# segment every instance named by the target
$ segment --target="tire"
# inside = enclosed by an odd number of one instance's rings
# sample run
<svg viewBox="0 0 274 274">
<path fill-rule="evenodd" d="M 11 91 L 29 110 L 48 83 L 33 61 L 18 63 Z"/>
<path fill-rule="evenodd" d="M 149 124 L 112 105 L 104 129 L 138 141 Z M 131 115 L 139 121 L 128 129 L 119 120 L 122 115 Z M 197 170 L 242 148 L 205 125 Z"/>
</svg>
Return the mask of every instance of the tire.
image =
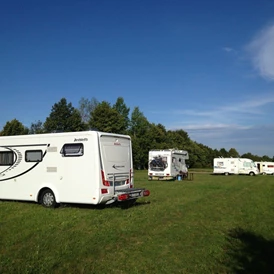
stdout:
<svg viewBox="0 0 274 274">
<path fill-rule="evenodd" d="M 250 172 L 249 174 L 250 176 L 254 176 L 255 175 L 254 172 Z"/>
<path fill-rule="evenodd" d="M 227 172 L 225 172 L 224 175 L 227 176 L 230 174 Z"/>
<path fill-rule="evenodd" d="M 54 194 L 50 189 L 47 189 L 43 191 L 41 195 L 41 199 L 40 200 L 43 207 L 50 208 L 55 208 L 56 206 L 56 200 Z"/>
<path fill-rule="evenodd" d="M 262 175 L 266 175 L 265 171 L 264 173 L 263 171 Z"/>
</svg>

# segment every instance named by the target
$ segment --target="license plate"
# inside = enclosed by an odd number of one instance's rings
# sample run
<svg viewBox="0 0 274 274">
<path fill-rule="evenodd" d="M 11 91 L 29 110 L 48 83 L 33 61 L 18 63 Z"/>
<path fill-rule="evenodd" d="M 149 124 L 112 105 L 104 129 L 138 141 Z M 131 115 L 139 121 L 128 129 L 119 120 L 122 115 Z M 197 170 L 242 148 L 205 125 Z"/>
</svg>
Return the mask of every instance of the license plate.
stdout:
<svg viewBox="0 0 274 274">
<path fill-rule="evenodd" d="M 131 193 L 131 197 L 135 198 L 133 197 L 139 197 L 140 195 L 140 193 Z"/>
</svg>

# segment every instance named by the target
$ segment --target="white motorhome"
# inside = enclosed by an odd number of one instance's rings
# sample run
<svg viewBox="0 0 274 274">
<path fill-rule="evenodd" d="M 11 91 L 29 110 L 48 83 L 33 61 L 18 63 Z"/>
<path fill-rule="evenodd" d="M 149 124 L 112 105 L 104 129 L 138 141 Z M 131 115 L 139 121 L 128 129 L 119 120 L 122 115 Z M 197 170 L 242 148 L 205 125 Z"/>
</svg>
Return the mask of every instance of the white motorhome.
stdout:
<svg viewBox="0 0 274 274">
<path fill-rule="evenodd" d="M 213 173 L 216 174 L 222 174 L 226 175 L 235 174 L 243 174 L 252 176 L 255 175 L 259 174 L 257 167 L 253 161 L 253 160 L 246 158 L 214 158 L 214 162 L 213 164 L 214 168 Z"/>
<path fill-rule="evenodd" d="M 148 178 L 151 180 L 173 180 L 179 177 L 184 178 L 188 177 L 188 169 L 185 160 L 189 159 L 189 155 L 187 151 L 174 149 L 167 149 L 163 150 L 149 150 L 148 169 Z"/>
<path fill-rule="evenodd" d="M 41 203 L 44 207 L 54 207 L 59 203 L 100 204 L 108 204 L 117 201 L 126 201 L 149 195 L 149 190 L 142 188 L 133 188 L 134 181 L 133 176 L 132 145 L 130 136 L 94 131 L 86 131 L 82 132 L 56 133 L 0 137 L 0 199 L 9 200 L 18 200 L 33 201 Z"/>
<path fill-rule="evenodd" d="M 274 175 L 274 162 L 255 162 L 256 165 L 260 173 L 260 174 L 267 175 Z"/>
</svg>

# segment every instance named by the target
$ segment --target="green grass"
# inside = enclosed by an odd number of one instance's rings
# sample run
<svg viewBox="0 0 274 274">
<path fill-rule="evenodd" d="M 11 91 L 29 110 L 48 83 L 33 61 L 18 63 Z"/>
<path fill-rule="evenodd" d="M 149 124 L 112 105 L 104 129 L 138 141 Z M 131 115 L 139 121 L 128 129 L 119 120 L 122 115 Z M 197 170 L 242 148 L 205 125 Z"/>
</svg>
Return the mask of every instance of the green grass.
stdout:
<svg viewBox="0 0 274 274">
<path fill-rule="evenodd" d="M 194 181 L 148 181 L 146 171 L 135 171 L 135 187 L 147 187 L 151 192 L 151 196 L 138 200 L 135 206 L 124 208 L 112 206 L 104 208 L 89 206 L 65 206 L 52 210 L 33 203 L 14 202 L 0 201 L 0 273 L 100 273 L 269 273 L 273 272 L 272 254 L 274 254 L 274 176 L 214 176 L 207 173 L 194 174 Z"/>
</svg>

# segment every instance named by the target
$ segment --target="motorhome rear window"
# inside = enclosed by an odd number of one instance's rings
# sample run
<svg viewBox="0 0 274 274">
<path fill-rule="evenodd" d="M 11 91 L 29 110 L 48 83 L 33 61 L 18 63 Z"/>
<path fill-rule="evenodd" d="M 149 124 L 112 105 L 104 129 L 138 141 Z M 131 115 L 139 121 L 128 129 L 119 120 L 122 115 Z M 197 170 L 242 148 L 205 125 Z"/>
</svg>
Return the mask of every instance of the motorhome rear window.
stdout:
<svg viewBox="0 0 274 274">
<path fill-rule="evenodd" d="M 0 165 L 3 166 L 8 166 L 13 165 L 14 161 L 14 153 L 10 151 L 3 151 L 5 152 L 0 152 Z"/>
<path fill-rule="evenodd" d="M 64 144 L 60 152 L 64 157 L 75 156 L 82 156 L 84 153 L 84 148 L 82 143 L 74 143 L 72 144 Z"/>
<path fill-rule="evenodd" d="M 28 162 L 41 162 L 42 160 L 42 150 L 27 150 L 25 153 L 25 161 Z"/>
</svg>

